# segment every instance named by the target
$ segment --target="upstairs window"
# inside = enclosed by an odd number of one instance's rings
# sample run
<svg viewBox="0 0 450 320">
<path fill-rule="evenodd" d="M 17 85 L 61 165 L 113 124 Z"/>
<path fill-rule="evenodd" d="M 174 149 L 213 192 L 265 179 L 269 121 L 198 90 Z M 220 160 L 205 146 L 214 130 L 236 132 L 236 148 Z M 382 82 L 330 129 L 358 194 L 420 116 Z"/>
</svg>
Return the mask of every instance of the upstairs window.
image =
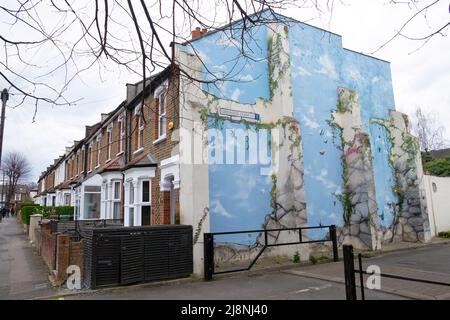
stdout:
<svg viewBox="0 0 450 320">
<path fill-rule="evenodd" d="M 92 171 L 93 165 L 93 150 L 92 141 L 90 145 L 89 144 L 88 153 L 88 172 Z"/>
<path fill-rule="evenodd" d="M 81 162 L 80 160 L 81 166 L 81 172 L 79 173 L 83 173 L 85 169 L 85 161 L 83 160 L 85 152 L 85 150 L 84 145 L 81 151 L 80 158 L 81 156 Z"/>
<path fill-rule="evenodd" d="M 141 108 L 136 106 L 135 111 L 135 135 L 134 133 L 135 139 L 135 151 L 137 151 L 143 148 L 143 140 L 144 136 L 143 135 L 144 129 L 144 125 L 143 112 L 141 112 Z"/>
<path fill-rule="evenodd" d="M 112 139 L 112 127 L 108 127 L 107 132 L 107 146 L 106 150 L 107 154 L 106 155 L 106 159 L 109 160 L 111 159 L 111 155 Z"/>
<path fill-rule="evenodd" d="M 166 90 L 164 89 L 158 96 L 159 105 L 158 116 L 158 130 L 159 138 L 165 137 L 166 135 Z"/>
<path fill-rule="evenodd" d="M 79 152 L 77 152 L 77 154 L 75 158 L 76 159 L 75 162 L 76 160 L 75 164 L 76 162 L 75 167 L 75 175 L 78 176 L 79 172 Z"/>
<path fill-rule="evenodd" d="M 97 142 L 96 155 L 96 167 L 100 166 L 101 147 L 101 136 L 99 136 L 98 135 L 97 140 L 96 144 Z"/>
<path fill-rule="evenodd" d="M 124 119 L 125 119 L 124 115 L 121 115 L 119 118 L 118 122 L 119 126 L 118 131 L 118 140 L 119 146 L 118 150 L 119 153 L 123 152 L 124 141 L 125 137 L 125 123 Z"/>
</svg>

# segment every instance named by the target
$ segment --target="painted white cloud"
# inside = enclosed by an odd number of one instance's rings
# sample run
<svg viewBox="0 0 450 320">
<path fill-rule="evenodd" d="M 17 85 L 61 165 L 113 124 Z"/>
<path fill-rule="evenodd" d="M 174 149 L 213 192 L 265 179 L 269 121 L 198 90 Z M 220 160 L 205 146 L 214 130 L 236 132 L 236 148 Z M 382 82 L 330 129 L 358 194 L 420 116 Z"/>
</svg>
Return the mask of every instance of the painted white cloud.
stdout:
<svg viewBox="0 0 450 320">
<path fill-rule="evenodd" d="M 325 54 L 320 57 L 318 61 L 320 66 L 321 66 L 321 69 L 317 70 L 316 72 L 320 74 L 324 74 L 328 76 L 330 78 L 334 80 L 337 80 L 338 78 L 334 63 L 333 62 L 327 54 Z"/>
<path fill-rule="evenodd" d="M 237 89 L 234 89 L 231 96 L 231 100 L 238 101 L 241 94 L 241 92 L 239 88 L 235 88 Z"/>
<path fill-rule="evenodd" d="M 320 126 L 317 122 L 304 115 L 304 117 L 303 115 L 304 123 L 308 128 L 315 129 L 319 128 Z"/>
<path fill-rule="evenodd" d="M 354 68 L 348 68 L 346 71 L 350 79 L 351 79 L 356 82 L 363 82 L 364 80 L 364 79 L 358 70 Z"/>
<path fill-rule="evenodd" d="M 223 207 L 223 206 L 219 200 L 212 200 L 210 204 L 212 212 L 219 214 L 219 215 L 230 219 L 234 217 Z"/>
<path fill-rule="evenodd" d="M 295 76 L 309 76 L 312 74 L 309 71 L 300 66 L 296 68 Z"/>
<path fill-rule="evenodd" d="M 240 76 L 240 81 L 253 81 L 254 79 L 252 75 L 250 74 L 246 74 L 248 75 L 245 75 L 241 77 Z"/>
<path fill-rule="evenodd" d="M 307 57 L 311 55 L 311 51 L 307 50 L 301 49 L 298 47 L 294 47 L 292 50 L 292 55 L 296 57 Z"/>
<path fill-rule="evenodd" d="M 229 35 L 226 35 L 222 34 L 216 42 L 215 40 L 215 44 L 225 46 L 233 46 L 237 48 L 240 48 L 241 45 L 240 41 L 237 40 L 233 38 L 229 37 Z"/>
<path fill-rule="evenodd" d="M 314 176 L 314 179 L 320 182 L 328 189 L 337 189 L 338 187 L 335 183 L 328 178 L 328 170 L 324 169 L 323 168 L 318 176 Z"/>
</svg>

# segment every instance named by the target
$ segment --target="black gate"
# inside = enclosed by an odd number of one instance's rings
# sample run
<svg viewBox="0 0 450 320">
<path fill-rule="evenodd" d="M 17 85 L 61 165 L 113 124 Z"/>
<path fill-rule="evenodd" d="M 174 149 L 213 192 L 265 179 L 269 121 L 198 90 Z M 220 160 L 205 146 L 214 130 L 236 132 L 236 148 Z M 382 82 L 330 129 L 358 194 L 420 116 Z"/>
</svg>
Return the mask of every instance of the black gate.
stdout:
<svg viewBox="0 0 450 320">
<path fill-rule="evenodd" d="M 344 268 L 345 282 L 346 296 L 346 300 L 357 300 L 356 279 L 356 274 L 359 274 L 361 298 L 361 300 L 365 300 L 365 294 L 364 281 L 363 274 L 370 275 L 368 272 L 363 270 L 362 257 L 361 253 L 358 254 L 358 269 L 355 269 L 354 262 L 354 254 L 352 245 L 343 245 Z M 450 287 L 450 282 L 444 282 L 421 279 L 406 277 L 400 275 L 396 275 L 384 273 L 380 273 L 379 276 L 382 278 L 387 278 L 396 279 L 415 282 L 431 284 Z"/>
<path fill-rule="evenodd" d="M 302 227 L 296 228 L 270 229 L 227 232 L 208 233 L 204 233 L 204 279 L 207 281 L 211 281 L 214 275 L 246 271 L 251 269 L 267 248 L 303 244 L 310 244 L 317 243 L 332 242 L 333 258 L 335 262 L 339 260 L 338 253 L 338 247 L 336 227 L 334 224 L 329 226 Z M 217 272 L 214 266 L 214 236 L 242 234 L 247 234 L 250 233 L 258 233 L 264 235 L 264 242 L 260 251 L 247 267 Z M 276 243 L 270 244 L 268 240 L 268 234 L 275 232 L 292 232 L 290 231 L 298 232 L 298 241 L 286 243 Z M 329 230 L 327 239 L 315 240 L 305 240 L 302 234 L 302 231 L 307 230 L 314 230 L 316 229 L 327 229 Z"/>
<path fill-rule="evenodd" d="M 185 277 L 189 276 L 193 270 L 192 243 L 192 227 L 179 225 L 164 225 L 160 226 L 130 227 L 92 228 L 84 230 L 85 241 L 84 286 L 90 288 L 119 285 Z"/>
</svg>

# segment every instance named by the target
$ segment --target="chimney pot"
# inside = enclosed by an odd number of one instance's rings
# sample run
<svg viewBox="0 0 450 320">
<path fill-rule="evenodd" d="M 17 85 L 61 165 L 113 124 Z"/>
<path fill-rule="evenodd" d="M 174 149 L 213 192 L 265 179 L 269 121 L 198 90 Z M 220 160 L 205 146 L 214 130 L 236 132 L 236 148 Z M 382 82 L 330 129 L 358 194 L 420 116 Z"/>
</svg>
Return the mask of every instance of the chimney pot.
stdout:
<svg viewBox="0 0 450 320">
<path fill-rule="evenodd" d="M 201 29 L 200 27 L 196 27 L 194 31 L 193 29 L 191 33 L 192 35 L 192 40 L 196 39 L 201 36 L 207 33 L 207 29 L 205 28 Z"/>
</svg>

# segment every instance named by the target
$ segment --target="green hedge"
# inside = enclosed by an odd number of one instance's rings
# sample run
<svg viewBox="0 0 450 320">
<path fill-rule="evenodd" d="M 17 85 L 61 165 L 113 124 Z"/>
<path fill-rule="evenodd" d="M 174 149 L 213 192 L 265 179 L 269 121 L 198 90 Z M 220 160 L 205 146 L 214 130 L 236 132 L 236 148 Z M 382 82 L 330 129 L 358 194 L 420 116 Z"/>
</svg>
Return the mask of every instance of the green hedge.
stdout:
<svg viewBox="0 0 450 320">
<path fill-rule="evenodd" d="M 432 175 L 436 176 L 445 177 L 450 177 L 450 157 L 442 158 L 431 158 L 423 156 L 425 160 L 424 165 L 425 171 L 426 171 Z"/>
<path fill-rule="evenodd" d="M 45 219 L 51 216 L 51 215 L 72 216 L 74 215 L 74 207 L 69 206 L 47 207 L 42 206 L 38 205 L 26 205 L 21 208 L 21 214 L 22 220 L 24 224 L 29 224 L 29 216 L 33 214 L 42 214 Z"/>
<path fill-rule="evenodd" d="M 22 205 L 20 210 L 22 221 L 24 224 L 28 225 L 29 223 L 29 216 L 33 214 L 34 214 L 35 209 L 39 208 L 40 206 L 41 205 L 31 204 L 25 204 L 27 205 Z"/>
<path fill-rule="evenodd" d="M 440 232 L 438 235 L 439 237 L 444 238 L 450 239 L 450 231 L 445 231 L 447 232 Z"/>
</svg>

